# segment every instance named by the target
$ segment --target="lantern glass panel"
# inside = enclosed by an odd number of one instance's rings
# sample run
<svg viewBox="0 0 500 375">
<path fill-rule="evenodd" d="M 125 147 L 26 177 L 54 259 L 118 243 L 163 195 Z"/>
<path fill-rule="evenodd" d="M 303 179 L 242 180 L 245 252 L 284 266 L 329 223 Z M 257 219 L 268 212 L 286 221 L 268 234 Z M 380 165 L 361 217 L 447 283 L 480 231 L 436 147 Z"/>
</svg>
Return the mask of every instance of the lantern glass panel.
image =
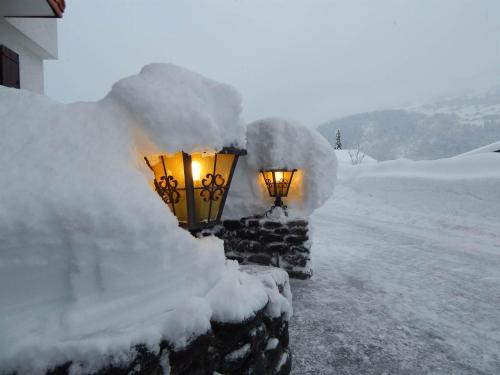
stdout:
<svg viewBox="0 0 500 375">
<path fill-rule="evenodd" d="M 235 156 L 234 154 L 194 153 L 192 156 L 192 166 L 193 182 L 195 193 L 194 193 L 196 217 L 199 222 L 211 222 L 217 220 L 221 206 L 223 196 L 227 188 L 228 183 Z"/>
<path fill-rule="evenodd" d="M 188 223 L 187 203 L 186 184 L 184 172 L 183 152 L 178 152 L 174 154 L 168 154 L 153 156 L 149 160 L 155 176 L 155 183 L 159 185 L 162 189 L 161 197 L 181 223 Z"/>
<path fill-rule="evenodd" d="M 277 196 L 283 197 L 287 197 L 289 189 L 292 176 L 293 172 L 291 171 L 286 171 L 282 170 L 284 171 L 276 171 L 274 172 L 276 187 L 276 192 Z"/>
<path fill-rule="evenodd" d="M 217 185 L 222 183 L 222 189 L 215 196 L 216 199 L 213 201 L 213 205 L 210 216 L 210 221 L 216 220 L 219 214 L 221 207 L 222 197 L 228 188 L 228 182 L 230 178 L 230 174 L 235 161 L 236 155 L 232 154 L 217 154 L 216 168 L 216 175 L 219 176 L 216 180 Z M 216 184 L 215 189 L 219 188 Z"/>
<path fill-rule="evenodd" d="M 201 153 L 195 153 L 191 155 L 191 164 L 193 180 L 195 207 L 195 215 L 197 221 L 206 221 L 209 215 L 210 207 L 210 200 L 204 200 L 202 195 L 207 195 L 207 193 L 203 193 L 203 183 L 210 181 L 210 177 L 213 173 L 215 154 Z"/>
<path fill-rule="evenodd" d="M 264 182 L 268 190 L 269 195 L 272 197 L 276 196 L 275 191 L 274 183 L 273 172 L 271 171 L 262 171 L 262 175 L 264 180 Z"/>
</svg>

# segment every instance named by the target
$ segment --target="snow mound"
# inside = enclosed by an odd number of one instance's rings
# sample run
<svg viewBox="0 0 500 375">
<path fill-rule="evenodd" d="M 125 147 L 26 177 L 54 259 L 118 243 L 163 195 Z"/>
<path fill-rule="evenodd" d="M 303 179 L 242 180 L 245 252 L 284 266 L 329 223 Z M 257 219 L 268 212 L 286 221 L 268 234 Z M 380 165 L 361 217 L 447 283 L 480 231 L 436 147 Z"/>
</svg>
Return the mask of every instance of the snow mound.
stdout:
<svg viewBox="0 0 500 375">
<path fill-rule="evenodd" d="M 229 194 L 225 216 L 239 218 L 243 212 L 247 215 L 262 213 L 272 205 L 273 201 L 268 195 L 267 191 L 260 175 L 260 170 L 277 168 L 298 169 L 298 172 L 294 175 L 288 198 L 284 198 L 293 215 L 308 215 L 323 204 L 332 194 L 336 179 L 337 169 L 337 160 L 333 149 L 323 136 L 313 129 L 309 128 L 288 120 L 277 118 L 270 118 L 256 121 L 248 125 L 246 134 L 248 155 L 237 167 L 234 179 L 234 188 Z"/>
<path fill-rule="evenodd" d="M 265 288 L 253 277 L 239 272 L 232 263 L 226 264 L 222 241 L 214 238 L 196 239 L 179 227 L 176 218 L 149 186 L 150 175 L 142 172 L 137 163 L 145 153 L 153 149 L 190 151 L 201 146 L 216 148 L 229 144 L 241 144 L 240 97 L 232 89 L 175 66 L 155 64 L 144 68 L 139 75 L 118 82 L 107 97 L 100 102 L 63 105 L 29 92 L 0 87 L 0 173 L 2 184 L 0 191 L 0 366 L 0 372 L 16 369 L 21 373 L 43 373 L 46 369 L 71 359 L 100 366 L 98 359 L 110 355 L 118 361 L 128 358 L 131 345 L 138 343 L 154 346 L 164 337 L 177 346 L 183 346 L 191 337 L 207 330 L 209 319 L 224 321 L 242 320 L 265 306 L 269 298 Z M 219 299 L 217 292 L 227 292 L 232 298 Z"/>
<path fill-rule="evenodd" d="M 497 203 L 500 199 L 500 154 L 492 152 L 461 157 L 417 162 L 404 159 L 357 166 L 356 168 L 342 168 L 339 177 L 342 187 L 337 193 L 335 199 L 340 205 L 343 200 L 349 201 L 355 193 L 358 205 L 341 208 L 361 216 L 371 217 L 373 207 L 382 206 L 387 207 L 384 211 L 389 213 L 385 220 L 395 220 L 394 211 L 402 212 L 403 216 L 396 218 L 402 223 L 419 226 L 430 222 L 436 227 L 460 227 L 468 230 L 481 232 L 490 231 L 498 243 L 498 229 L 485 229 L 497 225 L 499 218 Z M 419 217 L 418 221 L 408 222 Z M 383 218 L 382 211 L 378 217 Z M 408 211 L 413 214 L 405 216 Z"/>
<path fill-rule="evenodd" d="M 369 176 L 411 178 L 452 180 L 461 179 L 477 179 L 496 178 L 500 177 L 500 154 L 491 152 L 493 153 L 472 154 L 462 158 L 450 158 L 434 160 L 413 162 L 407 159 L 401 159 L 366 165 L 361 165 L 357 168 L 351 169 L 344 174 L 345 177 L 364 177 Z"/>
</svg>

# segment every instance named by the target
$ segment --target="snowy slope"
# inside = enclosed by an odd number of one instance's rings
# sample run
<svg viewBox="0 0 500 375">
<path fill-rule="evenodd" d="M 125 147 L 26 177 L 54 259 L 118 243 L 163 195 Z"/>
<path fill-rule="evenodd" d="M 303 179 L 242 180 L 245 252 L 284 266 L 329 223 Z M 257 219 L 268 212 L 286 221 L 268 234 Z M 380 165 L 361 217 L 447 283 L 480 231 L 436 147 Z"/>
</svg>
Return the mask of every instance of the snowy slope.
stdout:
<svg viewBox="0 0 500 375">
<path fill-rule="evenodd" d="M 500 374 L 500 321 L 498 311 L 500 298 L 500 153 L 489 153 L 441 160 L 416 162 L 402 160 L 354 166 L 340 163 L 338 184 L 333 198 L 314 214 L 312 222 L 314 242 L 312 252 L 315 275 L 312 281 L 291 283 L 294 297 L 294 317 L 291 323 L 291 342 L 294 353 L 294 373 L 391 374 Z"/>
<path fill-rule="evenodd" d="M 428 105 L 370 112 L 358 114 L 339 119 L 321 125 L 317 128 L 329 141 L 332 145 L 335 144 L 335 134 L 338 128 L 342 134 L 342 141 L 345 148 L 352 148 L 360 144 L 361 149 L 378 160 L 386 160 L 400 158 L 407 158 L 415 160 L 428 159 L 434 159 L 454 156 L 465 152 L 500 140 L 500 88 L 495 88 L 485 93 L 472 95 L 444 100 Z"/>
</svg>

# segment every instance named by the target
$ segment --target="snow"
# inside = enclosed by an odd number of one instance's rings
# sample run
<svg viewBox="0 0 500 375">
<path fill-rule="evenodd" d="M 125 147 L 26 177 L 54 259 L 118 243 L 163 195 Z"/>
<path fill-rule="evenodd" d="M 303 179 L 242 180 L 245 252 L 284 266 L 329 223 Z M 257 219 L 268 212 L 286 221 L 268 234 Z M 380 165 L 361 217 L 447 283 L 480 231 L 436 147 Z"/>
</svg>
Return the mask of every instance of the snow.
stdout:
<svg viewBox="0 0 500 375">
<path fill-rule="evenodd" d="M 266 289 L 269 300 L 266 310 L 267 316 L 273 318 L 283 317 L 284 319 L 289 320 L 293 314 L 292 301 L 292 296 L 289 279 L 287 272 L 279 268 L 259 265 L 244 265 L 239 268 L 247 273 L 255 276 L 262 282 Z M 276 285 L 282 286 L 281 294 Z"/>
<path fill-rule="evenodd" d="M 289 353 L 285 351 L 282 355 L 281 354 L 280 360 L 276 366 L 275 371 L 277 373 L 280 371 L 283 366 L 287 361 L 288 359 Z"/>
<path fill-rule="evenodd" d="M 268 341 L 266 346 L 265 351 L 274 350 L 278 346 L 279 342 L 280 341 L 276 338 L 270 338 Z"/>
<path fill-rule="evenodd" d="M 234 362 L 246 357 L 249 353 L 251 349 L 251 344 L 247 343 L 240 348 L 226 355 L 225 360 L 227 361 Z"/>
<path fill-rule="evenodd" d="M 232 87 L 206 78 L 202 76 L 171 64 L 151 64 L 144 67 L 139 75 L 125 78 L 114 84 L 112 89 L 103 101 L 105 103 L 114 102 L 126 108 L 134 118 L 136 136 L 141 138 L 140 145 L 144 154 L 148 155 L 167 150 L 189 152 L 208 148 L 217 150 L 230 145 L 244 147 L 245 128 L 239 116 L 242 109 L 240 96 Z"/>
<path fill-rule="evenodd" d="M 274 200 L 270 198 L 260 175 L 260 170 L 280 168 L 298 169 L 293 178 L 289 194 L 284 200 L 293 215 L 302 216 L 307 216 L 323 204 L 332 194 L 336 179 L 337 161 L 332 147 L 317 131 L 290 120 L 278 118 L 266 118 L 247 125 L 246 137 L 248 156 L 238 164 L 233 181 L 233 188 L 229 194 L 224 214 L 225 218 L 238 218 L 255 214 L 262 214 L 272 205 Z"/>
<path fill-rule="evenodd" d="M 274 298 L 274 294 L 268 295 L 262 287 L 262 285 L 258 278 L 252 276 L 238 271 L 238 263 L 235 261 L 228 261 L 228 264 L 233 266 L 231 274 L 228 272 L 223 278 L 206 296 L 213 309 L 213 319 L 217 321 L 226 322 L 240 322 L 252 317 L 255 311 L 256 303 L 261 307 L 265 306 L 270 299 Z M 276 283 L 272 288 L 277 291 Z M 243 294 L 248 298 L 240 298 Z"/>
<path fill-rule="evenodd" d="M 209 327 L 209 320 L 232 321 L 250 316 L 276 296 L 255 277 L 239 272 L 235 264 L 225 261 L 222 241 L 214 238 L 196 239 L 179 227 L 175 217 L 149 186 L 150 175 L 141 157 L 155 150 L 176 151 L 180 149 L 189 152 L 202 147 L 218 148 L 227 144 L 242 145 L 244 133 L 239 116 L 241 99 L 233 89 L 172 65 L 153 64 L 144 68 L 139 75 L 119 81 L 101 102 L 64 105 L 29 92 L 0 87 L 0 299 L 0 372 L 16 369 L 21 373 L 43 373 L 46 369 L 69 360 L 76 361 L 70 370 L 85 373 L 99 368 L 104 360 L 120 362 L 129 359 L 131 346 L 140 342 L 153 348 L 164 338 L 180 348 L 193 336 L 205 332 Z M 227 293 L 224 299 L 218 293 Z"/>
<path fill-rule="evenodd" d="M 479 148 L 470 151 L 459 155 L 457 156 L 460 157 L 467 156 L 476 154 L 492 152 L 499 152 L 500 150 L 500 140 L 499 142 L 495 142 Z"/>
<path fill-rule="evenodd" d="M 294 316 L 290 323 L 290 341 L 294 358 L 293 373 L 393 374 L 406 373 L 500 374 L 500 322 L 498 312 L 500 299 L 500 153 L 489 153 L 432 161 L 415 162 L 403 160 L 354 166 L 340 164 L 339 177 L 334 196 L 310 218 L 314 241 L 311 255 L 315 272 L 312 280 L 305 281 L 293 280 Z"/>
</svg>

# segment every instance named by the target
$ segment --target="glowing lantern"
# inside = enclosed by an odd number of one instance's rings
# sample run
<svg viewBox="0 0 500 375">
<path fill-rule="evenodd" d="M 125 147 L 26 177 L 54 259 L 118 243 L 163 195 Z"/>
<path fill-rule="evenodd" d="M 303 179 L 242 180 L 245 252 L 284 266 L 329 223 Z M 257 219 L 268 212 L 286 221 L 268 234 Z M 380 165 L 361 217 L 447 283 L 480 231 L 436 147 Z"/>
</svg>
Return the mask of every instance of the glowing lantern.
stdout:
<svg viewBox="0 0 500 375">
<path fill-rule="evenodd" d="M 262 175 L 269 194 L 271 197 L 275 197 L 274 207 L 280 207 L 287 208 L 283 204 L 282 197 L 287 197 L 292 181 L 294 174 L 297 170 L 295 169 L 291 170 L 285 169 L 272 169 L 268 170 L 261 170 Z"/>
<path fill-rule="evenodd" d="M 239 156 L 247 153 L 243 150 L 232 148 L 225 148 L 219 152 L 200 152 L 189 154 L 181 151 L 173 154 L 162 154 L 145 157 L 145 161 L 154 174 L 153 187 L 178 219 L 180 225 L 192 231 L 212 226 L 220 221 L 232 178 Z"/>
</svg>

